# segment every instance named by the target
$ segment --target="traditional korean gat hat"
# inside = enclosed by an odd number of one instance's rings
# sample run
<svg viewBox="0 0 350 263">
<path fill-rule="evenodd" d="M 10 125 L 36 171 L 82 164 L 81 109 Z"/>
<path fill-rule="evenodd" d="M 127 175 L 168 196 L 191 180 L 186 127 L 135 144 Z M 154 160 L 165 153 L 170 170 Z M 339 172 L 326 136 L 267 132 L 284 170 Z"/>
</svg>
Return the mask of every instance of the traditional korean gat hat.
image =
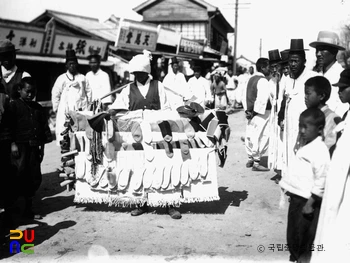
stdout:
<svg viewBox="0 0 350 263">
<path fill-rule="evenodd" d="M 338 34 L 334 32 L 330 31 L 320 31 L 318 34 L 317 41 L 311 42 L 309 45 L 314 48 L 318 48 L 316 47 L 321 45 L 325 46 L 329 46 L 335 48 L 336 48 L 339 50 L 345 50 L 345 48 L 339 45 L 340 41 Z"/>
<path fill-rule="evenodd" d="M 15 49 L 14 43 L 13 45 L 12 42 L 7 39 L 4 40 L 0 40 L 0 53 L 13 52 L 15 52 L 19 50 L 20 49 Z"/>
<path fill-rule="evenodd" d="M 287 49 L 287 51 L 292 52 L 296 52 L 305 51 L 309 49 L 304 49 L 304 46 L 303 39 L 291 39 L 290 45 L 290 49 Z"/>
<path fill-rule="evenodd" d="M 171 63 L 169 64 L 178 64 L 179 62 L 176 57 L 172 57 L 171 59 Z"/>
<path fill-rule="evenodd" d="M 284 64 L 288 63 L 288 58 L 289 54 L 288 50 L 284 50 L 280 52 L 281 58 L 281 62 L 279 63 Z"/>
<path fill-rule="evenodd" d="M 75 50 L 71 49 L 67 49 L 66 52 L 66 62 L 73 61 L 78 62 L 76 55 Z"/>
<path fill-rule="evenodd" d="M 278 49 L 276 49 L 268 51 L 269 60 L 270 64 L 278 63 L 282 61 L 281 60 L 280 53 Z"/>
<path fill-rule="evenodd" d="M 150 61 L 149 56 L 142 54 L 140 54 L 135 56 L 130 60 L 129 65 L 129 72 L 133 73 L 134 72 L 145 72 L 149 74 L 150 74 L 151 70 Z"/>
</svg>

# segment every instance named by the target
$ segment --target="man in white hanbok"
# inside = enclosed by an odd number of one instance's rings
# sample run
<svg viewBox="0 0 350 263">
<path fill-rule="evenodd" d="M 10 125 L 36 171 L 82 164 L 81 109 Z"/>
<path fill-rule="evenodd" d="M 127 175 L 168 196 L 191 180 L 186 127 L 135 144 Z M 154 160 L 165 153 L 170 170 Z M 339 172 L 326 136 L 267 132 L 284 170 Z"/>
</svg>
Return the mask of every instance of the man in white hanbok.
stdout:
<svg viewBox="0 0 350 263">
<path fill-rule="evenodd" d="M 304 83 L 311 77 L 318 75 L 319 73 L 309 70 L 305 67 L 306 59 L 303 39 L 291 39 L 291 43 L 289 51 L 289 58 L 290 76 L 284 79 L 282 89 L 284 92 L 285 108 L 280 110 L 284 111 L 284 120 L 282 126 L 285 131 L 283 135 L 283 159 L 282 178 L 284 174 L 291 172 L 288 170 L 293 169 L 293 163 L 295 156 L 295 152 L 294 150 L 299 131 L 299 119 L 300 113 L 306 109 L 304 98 L 305 98 Z"/>
<path fill-rule="evenodd" d="M 183 73 L 179 72 L 178 60 L 174 57 L 171 62 L 171 66 L 172 68 L 165 77 L 163 81 L 163 85 L 165 89 L 167 98 L 171 108 L 171 110 L 176 110 L 179 106 L 184 106 L 185 102 L 191 99 L 192 95 L 189 88 L 185 77 Z"/>
<path fill-rule="evenodd" d="M 66 120 L 66 115 L 70 111 L 87 110 L 92 96 L 91 90 L 86 83 L 86 79 L 84 75 L 80 74 L 77 70 L 78 63 L 76 55 L 74 50 L 66 50 L 66 65 L 67 71 L 59 76 L 56 81 L 52 89 L 52 104 L 53 110 L 56 114 L 56 141 L 58 146 L 60 145 L 59 143 L 63 136 L 61 134 L 66 128 L 64 124 Z"/>
<path fill-rule="evenodd" d="M 281 64 L 282 60 L 281 59 L 279 49 L 268 51 L 270 63 L 271 79 L 269 80 L 270 94 L 269 98 L 272 106 L 269 126 L 270 130 L 269 137 L 268 160 L 268 167 L 276 172 L 278 177 L 280 177 L 282 168 L 282 151 L 283 147 L 282 142 L 282 132 L 278 124 L 278 120 L 277 115 L 280 109 L 282 98 L 281 100 L 282 95 L 280 91 L 280 87 L 282 76 L 282 69 Z"/>
</svg>

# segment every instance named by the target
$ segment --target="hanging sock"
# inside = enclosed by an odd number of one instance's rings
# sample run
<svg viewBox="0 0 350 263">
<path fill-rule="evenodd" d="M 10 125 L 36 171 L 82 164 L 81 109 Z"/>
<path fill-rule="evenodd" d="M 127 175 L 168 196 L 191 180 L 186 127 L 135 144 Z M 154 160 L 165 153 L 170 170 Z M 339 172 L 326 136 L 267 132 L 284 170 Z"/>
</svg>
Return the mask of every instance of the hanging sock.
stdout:
<svg viewBox="0 0 350 263">
<path fill-rule="evenodd" d="M 180 140 L 179 142 L 180 144 L 181 154 L 183 162 L 184 162 L 189 159 L 191 159 L 190 151 L 189 148 L 189 144 L 188 140 Z"/>
<path fill-rule="evenodd" d="M 209 115 L 204 118 L 201 122 L 201 124 L 200 124 L 204 131 L 206 131 L 210 122 L 215 116 L 211 111 L 209 114 Z"/>
<path fill-rule="evenodd" d="M 158 125 L 160 128 L 164 141 L 162 143 L 164 146 L 166 153 L 169 158 L 172 158 L 173 156 L 173 148 L 171 144 L 172 138 L 172 133 L 171 128 L 169 122 L 165 121 L 161 121 L 163 122 L 158 123 Z"/>
<path fill-rule="evenodd" d="M 152 188 L 159 190 L 163 182 L 164 170 L 165 167 L 162 165 L 160 164 L 158 165 L 157 166 L 154 174 L 154 178 L 152 182 Z"/>
<path fill-rule="evenodd" d="M 186 161 L 189 162 L 189 173 L 190 177 L 193 181 L 198 179 L 199 173 L 199 169 L 197 168 L 199 168 L 198 164 L 200 160 L 199 159 L 198 157 L 193 159 Z"/>
<path fill-rule="evenodd" d="M 99 186 L 102 188 L 106 188 L 108 185 L 108 174 L 107 169 L 106 171 L 102 176 L 100 181 L 99 182 Z"/>
<path fill-rule="evenodd" d="M 140 126 L 140 123 L 136 121 L 134 121 L 133 123 L 132 121 L 131 128 L 131 132 L 132 136 L 136 143 L 137 142 L 141 142 L 142 140 L 142 130 Z"/>
<path fill-rule="evenodd" d="M 189 160 L 187 160 L 183 162 L 181 166 L 181 171 L 180 180 L 182 185 L 186 185 L 188 181 L 189 177 Z"/>
<path fill-rule="evenodd" d="M 173 166 L 170 162 L 168 165 L 167 163 L 164 169 L 163 177 L 163 181 L 161 187 L 161 188 L 165 190 L 166 189 L 168 188 L 170 182 L 171 174 Z"/>
<path fill-rule="evenodd" d="M 179 162 L 175 162 L 173 165 L 173 167 L 171 171 L 171 182 L 174 187 L 176 187 L 178 186 L 180 182 L 181 170 L 181 163 Z"/>
<path fill-rule="evenodd" d="M 197 148 L 194 138 L 195 136 L 195 131 L 194 129 L 187 119 L 181 119 L 182 122 L 184 126 L 184 130 L 188 139 L 189 142 L 192 148 Z"/>
<path fill-rule="evenodd" d="M 117 176 L 113 169 L 112 171 L 107 172 L 108 188 L 110 190 L 114 190 L 112 189 L 116 188 L 117 184 Z"/>
<path fill-rule="evenodd" d="M 151 187 L 153 180 L 153 176 L 156 168 L 153 164 L 149 163 L 148 164 L 145 171 L 143 179 L 143 185 L 145 189 L 147 189 Z"/>
</svg>

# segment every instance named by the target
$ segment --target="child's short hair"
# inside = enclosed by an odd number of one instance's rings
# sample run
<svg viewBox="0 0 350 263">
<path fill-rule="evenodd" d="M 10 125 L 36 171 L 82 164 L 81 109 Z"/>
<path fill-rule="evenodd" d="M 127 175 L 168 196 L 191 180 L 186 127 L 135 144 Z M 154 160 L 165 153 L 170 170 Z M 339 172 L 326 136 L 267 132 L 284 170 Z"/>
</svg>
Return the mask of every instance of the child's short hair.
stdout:
<svg viewBox="0 0 350 263">
<path fill-rule="evenodd" d="M 305 83 L 305 86 L 310 87 L 314 87 L 315 92 L 319 95 L 324 95 L 324 97 L 322 101 L 321 102 L 325 104 L 328 100 L 330 98 L 331 90 L 331 85 L 328 79 L 322 76 L 317 76 L 309 78 Z"/>
<path fill-rule="evenodd" d="M 26 86 L 24 85 L 27 84 L 32 86 L 36 88 L 36 84 L 35 80 L 31 77 L 23 77 L 20 82 L 13 87 L 11 96 L 13 99 L 17 99 L 19 98 L 19 94 L 18 90 L 22 89 Z"/>
<path fill-rule="evenodd" d="M 313 124 L 317 127 L 325 127 L 325 116 L 323 112 L 320 109 L 316 108 L 309 108 L 305 110 L 300 114 L 300 118 L 302 117 L 304 118 L 311 117 L 312 121 L 312 125 Z"/>
</svg>

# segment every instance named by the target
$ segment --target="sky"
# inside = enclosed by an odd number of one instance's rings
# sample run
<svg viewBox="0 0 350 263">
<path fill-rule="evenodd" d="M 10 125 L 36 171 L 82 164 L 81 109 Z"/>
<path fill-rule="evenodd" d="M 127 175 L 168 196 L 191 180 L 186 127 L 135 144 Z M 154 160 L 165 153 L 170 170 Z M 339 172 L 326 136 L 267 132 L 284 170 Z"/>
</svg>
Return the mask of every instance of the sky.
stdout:
<svg viewBox="0 0 350 263">
<path fill-rule="evenodd" d="M 332 30 L 340 33 L 340 27 L 346 21 L 350 21 L 350 0 L 239 0 L 237 35 L 237 57 L 242 55 L 255 62 L 260 56 L 264 57 L 268 57 L 268 50 L 277 49 L 281 51 L 289 48 L 291 38 L 300 38 L 304 39 L 304 47 L 311 49 L 306 52 L 309 66 L 314 63 L 314 49 L 309 47 L 309 43 L 317 39 L 317 35 L 320 30 Z M 146 0 L 101 0 L 97 1 L 87 0 L 0 0 L 0 18 L 23 21 L 28 22 L 41 14 L 48 9 L 97 18 L 102 22 L 106 20 L 109 16 L 113 14 L 119 17 L 123 16 L 130 19 L 141 21 L 142 17 L 132 10 L 132 9 Z M 205 0 L 209 3 L 218 7 L 230 24 L 235 28 L 235 0 Z M 234 40 L 234 36 L 229 36 L 229 45 L 233 46 Z"/>
</svg>

